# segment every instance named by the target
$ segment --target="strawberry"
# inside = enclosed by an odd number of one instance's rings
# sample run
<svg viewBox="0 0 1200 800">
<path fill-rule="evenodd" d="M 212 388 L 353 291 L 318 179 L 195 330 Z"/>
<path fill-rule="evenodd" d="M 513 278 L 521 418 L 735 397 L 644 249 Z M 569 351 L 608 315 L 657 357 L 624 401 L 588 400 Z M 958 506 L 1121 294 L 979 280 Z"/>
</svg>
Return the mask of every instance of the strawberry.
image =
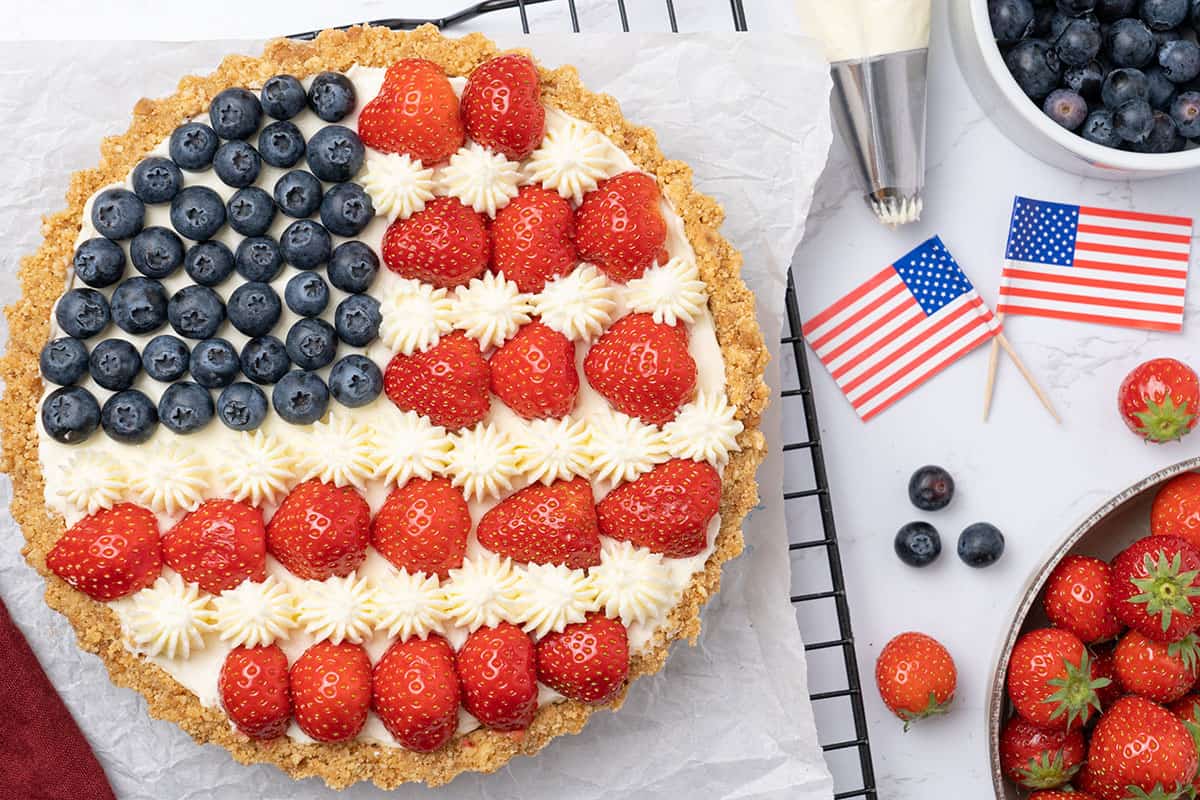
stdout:
<svg viewBox="0 0 1200 800">
<path fill-rule="evenodd" d="M 1047 730 L 1018 717 L 1013 717 L 1004 725 L 999 742 L 999 756 L 1002 770 L 1009 779 L 1028 789 L 1050 789 L 1062 786 L 1071 780 L 1084 760 L 1086 746 L 1082 731 Z"/>
<path fill-rule="evenodd" d="M 1095 689 L 1101 709 L 1107 709 L 1120 697 L 1124 694 L 1123 690 L 1117 679 L 1112 647 L 1090 651 L 1092 680 L 1107 679 L 1108 683 Z"/>
<path fill-rule="evenodd" d="M 290 679 L 295 718 L 302 731 L 319 742 L 339 742 L 355 738 L 364 725 L 371 702 L 371 665 L 367 653 L 361 646 L 347 642 L 335 645 L 324 639 L 312 645 L 291 666 Z"/>
<path fill-rule="evenodd" d="M 371 523 L 371 544 L 393 565 L 410 573 L 424 572 L 444 579 L 449 569 L 461 567 L 472 522 L 467 503 L 461 491 L 451 485 L 449 480 L 441 477 L 430 480 L 413 478 L 390 494 Z"/>
<path fill-rule="evenodd" d="M 575 229 L 574 214 L 568 202 L 557 193 L 534 185 L 521 187 L 518 196 L 497 213 L 490 229 L 492 240 L 492 269 L 517 285 L 521 291 L 535 294 L 541 292 L 547 282 L 570 272 L 579 263 L 574 242 Z"/>
<path fill-rule="evenodd" d="M 1024 634 L 1017 642 L 1010 657 L 1007 678 L 1008 695 L 1019 715 L 1034 724 L 1044 728 L 1065 729 L 1079 729 L 1100 707 L 1096 690 L 1108 685 L 1109 679 L 1095 677 L 1091 671 L 1090 656 L 1082 642 L 1073 633 L 1055 628 L 1043 628 Z"/>
<path fill-rule="evenodd" d="M 621 283 L 640 277 L 656 260 L 665 262 L 666 224 L 660 209 L 661 197 L 657 183 L 652 176 L 638 172 L 625 172 L 600 182 L 596 189 L 586 194 L 576 213 L 576 244 L 580 259 L 594 264 L 612 280 Z"/>
<path fill-rule="evenodd" d="M 452 738 L 457 728 L 460 691 L 454 652 L 446 640 L 435 634 L 425 639 L 414 638 L 394 642 L 375 666 L 372 678 L 372 706 L 388 731 L 405 748 L 419 752 L 430 752 L 438 749 Z"/>
<path fill-rule="evenodd" d="M 491 249 L 487 228 L 483 216 L 451 197 L 439 197 L 429 202 L 424 209 L 405 219 L 397 218 L 387 228 L 382 241 L 382 255 L 385 266 L 402 277 L 426 282 L 440 288 L 452 288 L 465 284 L 487 270 Z"/>
<path fill-rule="evenodd" d="M 516 413 L 525 419 L 560 418 L 568 414 L 574 407 L 579 388 L 574 343 L 558 332 L 535 320 L 521 327 L 515 335 L 495 352 L 490 360 L 491 390 Z"/>
<path fill-rule="evenodd" d="M 1167 708 L 1178 717 L 1186 722 L 1200 723 L 1200 695 L 1192 692 L 1168 704 Z"/>
<path fill-rule="evenodd" d="M 1087 644 L 1112 639 L 1120 633 L 1123 627 L 1109 606 L 1110 569 L 1107 563 L 1097 558 L 1072 555 L 1063 559 L 1054 569 L 1047 581 L 1043 596 L 1045 612 L 1052 625 L 1069 630 Z"/>
<path fill-rule="evenodd" d="M 709 522 L 718 511 L 721 493 L 720 476 L 710 464 L 688 460 L 675 459 L 656 466 L 633 481 L 622 484 L 605 496 L 597 506 L 597 514 L 601 533 L 614 539 L 625 540 L 672 558 L 690 557 L 699 554 L 707 544 L 707 530 Z"/>
<path fill-rule="evenodd" d="M 157 519 L 151 511 L 132 504 L 122 503 L 83 518 L 61 536 L 46 557 L 46 567 L 73 587 L 95 600 L 108 601 L 129 595 L 151 585 L 161 573 L 162 561 Z"/>
<path fill-rule="evenodd" d="M 1169 799 L 1177 797 L 1191 782 L 1197 771 L 1197 749 L 1186 726 L 1167 709 L 1144 698 L 1130 695 L 1119 699 L 1101 718 L 1093 733 L 1088 750 L 1088 790 L 1102 800 L 1123 800 L 1128 797 Z"/>
<path fill-rule="evenodd" d="M 1151 534 L 1176 536 L 1187 541 L 1195 547 L 1200 548 L 1200 474 L 1188 472 L 1179 475 L 1166 482 L 1156 494 L 1152 504 L 1150 528 Z"/>
<path fill-rule="evenodd" d="M 227 655 L 219 673 L 218 686 L 222 704 L 228 716 L 238 730 L 252 739 L 265 740 L 276 738 L 285 732 L 290 721 L 292 710 L 287 657 L 278 645 L 252 647 L 236 647 Z"/>
<path fill-rule="evenodd" d="M 1119 411 L 1128 427 L 1146 441 L 1157 443 L 1179 440 L 1197 425 L 1197 410 L 1200 405 L 1200 383 L 1195 372 L 1187 365 L 1175 359 L 1160 358 L 1145 362 L 1129 373 L 1120 385 L 1118 396 Z"/>
<path fill-rule="evenodd" d="M 696 364 L 688 350 L 688 335 L 685 326 L 656 323 L 650 314 L 634 313 L 621 318 L 608 329 L 588 352 L 584 360 L 584 370 L 590 384 L 618 410 L 654 426 L 673 420 L 679 407 L 691 399 L 696 389 Z"/>
<path fill-rule="evenodd" d="M 365 145 L 386 153 L 405 153 L 429 167 L 445 160 L 464 144 L 465 134 L 459 111 L 459 101 L 444 71 L 435 63 L 422 59 L 411 58 L 399 61 L 388 68 L 379 94 L 363 108 L 357 123 L 359 137 Z"/>
<path fill-rule="evenodd" d="M 344 577 L 359 567 L 365 558 L 370 529 L 370 511 L 366 502 L 353 487 L 339 487 L 314 479 L 300 484 L 285 498 L 267 527 L 267 545 L 270 553 L 294 574 L 303 579 L 324 580 L 332 576 Z"/>
<path fill-rule="evenodd" d="M 521 161 L 528 157 L 541 142 L 544 134 L 545 110 L 541 103 L 539 78 L 536 66 L 529 57 L 517 54 L 505 54 L 491 59 L 478 66 L 469 76 L 461 98 L 462 118 L 469 136 L 476 142 L 497 152 L 514 161 Z"/>
<path fill-rule="evenodd" d="M 1147 536 L 1135 542 L 1115 557 L 1110 564 L 1110 603 L 1115 614 L 1123 623 L 1150 638 L 1161 641 L 1179 641 L 1200 625 L 1200 551 L 1184 540 L 1174 536 Z"/>
<path fill-rule="evenodd" d="M 953 660 L 946 648 L 930 636 L 916 632 L 906 632 L 898 635 L 888 642 L 880 653 L 876 663 L 875 674 L 877 688 L 884 703 L 897 717 L 904 721 L 906 730 L 913 721 L 927 717 L 946 713 L 953 702 L 957 676 Z"/>
<path fill-rule="evenodd" d="M 235 587 L 247 579 L 257 582 L 265 580 L 266 533 L 261 511 L 245 504 L 225 499 L 210 499 L 186 515 L 165 534 L 161 543 L 164 562 L 179 573 L 185 580 L 199 584 L 200 588 L 213 594 Z"/>
<path fill-rule="evenodd" d="M 521 562 L 548 564 L 563 564 L 572 569 L 582 569 L 600 564 L 600 546 L 598 520 L 591 486 L 585 479 L 577 478 L 569 481 L 559 480 L 549 485 L 533 483 L 506 498 L 486 512 L 480 520 L 476 532 L 479 543 L 494 552 Z"/>
<path fill-rule="evenodd" d="M 1074 790 L 1069 787 L 1065 789 L 1050 789 L 1037 791 L 1030 795 L 1028 800 L 1098 800 L 1095 796 L 1083 791 Z"/>
<path fill-rule="evenodd" d="M 1152 640 L 1132 629 L 1123 636 L 1114 649 L 1113 664 L 1117 679 L 1126 692 L 1139 695 L 1156 702 L 1166 704 L 1178 699 L 1187 693 L 1199 676 L 1200 643 L 1195 634 L 1190 634 L 1179 642 L 1165 643 Z"/>
<path fill-rule="evenodd" d="M 498 626 L 481 628 L 470 634 L 457 656 L 456 664 L 462 689 L 463 706 L 484 725 L 497 731 L 513 731 L 525 729 L 532 721 L 537 709 L 537 689 L 534 644 L 517 626 L 502 621 Z"/>
<path fill-rule="evenodd" d="M 551 632 L 539 641 L 536 648 L 538 680 L 568 698 L 591 704 L 600 705 L 610 702 L 620 693 L 628 677 L 629 655 L 627 631 L 621 622 L 597 613 L 590 613 L 584 622 L 567 625 L 562 632 Z"/>
<path fill-rule="evenodd" d="M 385 392 L 395 405 L 405 411 L 413 410 L 428 417 L 434 424 L 454 431 L 481 422 L 490 407 L 490 367 L 483 357 L 477 342 L 458 331 L 441 338 L 438 344 L 431 349 L 408 356 L 398 352 L 389 363 L 384 376 Z"/>
</svg>

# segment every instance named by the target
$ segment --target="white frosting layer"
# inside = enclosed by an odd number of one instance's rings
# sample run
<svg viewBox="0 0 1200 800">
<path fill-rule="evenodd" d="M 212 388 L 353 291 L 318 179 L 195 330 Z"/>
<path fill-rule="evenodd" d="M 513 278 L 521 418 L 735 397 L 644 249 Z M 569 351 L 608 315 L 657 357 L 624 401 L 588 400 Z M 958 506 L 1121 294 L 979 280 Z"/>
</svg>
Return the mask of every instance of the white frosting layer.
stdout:
<svg viewBox="0 0 1200 800">
<path fill-rule="evenodd" d="M 794 0 L 805 31 L 824 43 L 828 61 L 833 62 L 863 58 L 889 53 L 928 48 L 930 35 L 931 0 Z"/>
</svg>

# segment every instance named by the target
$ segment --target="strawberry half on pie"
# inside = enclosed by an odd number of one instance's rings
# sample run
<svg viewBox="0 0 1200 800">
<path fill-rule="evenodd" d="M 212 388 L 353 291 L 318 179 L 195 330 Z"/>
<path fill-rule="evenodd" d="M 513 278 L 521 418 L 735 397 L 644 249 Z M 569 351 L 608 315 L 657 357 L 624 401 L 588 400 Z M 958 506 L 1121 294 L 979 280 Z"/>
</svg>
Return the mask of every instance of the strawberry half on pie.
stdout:
<svg viewBox="0 0 1200 800">
<path fill-rule="evenodd" d="M 212 75 L 184 80 L 178 95 L 137 104 L 128 133 L 105 142 L 100 167 L 74 175 L 66 211 L 48 218 L 44 245 L 24 263 L 24 297 L 9 310 L 12 347 L 3 363 L 5 456 L 31 565 L 47 577 L 47 601 L 72 621 L 82 646 L 106 660 L 114 680 L 145 693 L 156 716 L 175 720 L 199 741 L 225 746 L 242 762 L 271 762 L 298 778 L 317 774 L 335 788 L 366 779 L 388 788 L 410 780 L 440 785 L 462 771 L 493 771 L 517 754 L 533 754 L 558 734 L 579 731 L 595 709 L 619 707 L 631 680 L 661 668 L 672 640 L 697 636 L 701 606 L 718 588 L 721 564 L 741 552 L 741 520 L 757 498 L 754 472 L 766 449 L 757 427 L 765 402 L 765 351 L 736 251 L 717 233 L 720 207 L 693 189 L 689 169 L 660 155 L 652 132 L 626 122 L 613 100 L 588 93 L 572 68 L 545 70 L 526 54 L 502 53 L 478 34 L 455 41 L 428 27 L 407 34 L 369 27 L 325 32 L 315 42 L 273 41 L 260 58 L 230 58 Z"/>
</svg>

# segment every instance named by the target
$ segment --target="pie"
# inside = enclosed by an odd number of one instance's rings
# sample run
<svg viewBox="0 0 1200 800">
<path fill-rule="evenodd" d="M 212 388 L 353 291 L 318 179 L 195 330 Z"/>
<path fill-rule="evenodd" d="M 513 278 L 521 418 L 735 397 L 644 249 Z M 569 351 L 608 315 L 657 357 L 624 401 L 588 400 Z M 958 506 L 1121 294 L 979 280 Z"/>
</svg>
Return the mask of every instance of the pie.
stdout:
<svg viewBox="0 0 1200 800">
<path fill-rule="evenodd" d="M 463 771 L 494 771 L 520 752 L 532 755 L 558 734 L 579 732 L 595 709 L 619 707 L 631 680 L 661 669 L 672 641 L 696 638 L 702 605 L 718 590 L 721 565 L 742 550 L 741 520 L 758 499 L 754 473 L 766 450 L 758 425 L 769 394 L 761 378 L 767 355 L 736 250 L 719 235 L 721 207 L 693 189 L 689 167 L 662 157 L 652 132 L 627 122 L 613 98 L 588 92 L 570 66 L 547 71 L 522 52 L 501 53 L 480 34 L 449 40 L 428 26 L 407 34 L 373 27 L 324 32 L 312 42 L 271 41 L 260 58 L 229 56 L 211 76 L 183 78 L 174 96 L 137 103 L 128 132 L 103 141 L 99 167 L 73 175 L 65 210 L 45 219 L 43 246 L 22 262 L 23 297 L 8 309 L 12 341 L 3 362 L 4 456 L 29 563 L 47 578 L 46 602 L 72 621 L 80 647 L 102 657 L 114 682 L 142 692 L 154 716 L 176 722 L 199 742 L 223 745 L 242 763 L 271 762 L 297 778 L 317 775 L 337 789 L 367 779 L 386 789 L 411 780 L 441 785 Z"/>
</svg>

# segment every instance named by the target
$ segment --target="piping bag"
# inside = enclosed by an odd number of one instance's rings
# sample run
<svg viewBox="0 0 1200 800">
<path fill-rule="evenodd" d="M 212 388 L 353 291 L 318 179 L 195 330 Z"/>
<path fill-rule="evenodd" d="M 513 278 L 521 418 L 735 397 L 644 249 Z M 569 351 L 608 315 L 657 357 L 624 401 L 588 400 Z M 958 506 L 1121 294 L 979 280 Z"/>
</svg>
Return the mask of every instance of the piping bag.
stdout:
<svg viewBox="0 0 1200 800">
<path fill-rule="evenodd" d="M 922 212 L 925 181 L 927 74 L 931 0 L 796 0 L 799 14 L 807 32 L 823 42 L 833 78 L 833 115 L 852 153 L 867 202 L 881 222 L 893 227 L 918 221 Z"/>
</svg>

